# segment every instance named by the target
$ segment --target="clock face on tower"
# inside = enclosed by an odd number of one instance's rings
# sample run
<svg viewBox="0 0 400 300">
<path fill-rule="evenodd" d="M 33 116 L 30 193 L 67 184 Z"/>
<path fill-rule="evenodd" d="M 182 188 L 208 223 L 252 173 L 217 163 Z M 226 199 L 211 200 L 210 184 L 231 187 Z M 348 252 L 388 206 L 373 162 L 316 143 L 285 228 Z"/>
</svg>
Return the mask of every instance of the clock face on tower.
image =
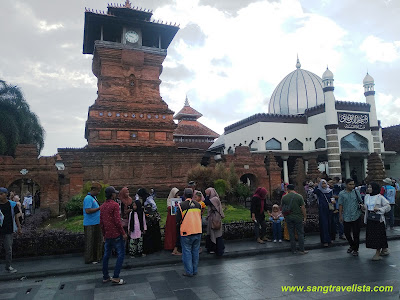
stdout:
<svg viewBox="0 0 400 300">
<path fill-rule="evenodd" d="M 139 36 L 137 32 L 130 30 L 132 31 L 127 31 L 125 35 L 126 41 L 130 42 L 131 43 L 137 43 L 139 39 Z"/>
</svg>

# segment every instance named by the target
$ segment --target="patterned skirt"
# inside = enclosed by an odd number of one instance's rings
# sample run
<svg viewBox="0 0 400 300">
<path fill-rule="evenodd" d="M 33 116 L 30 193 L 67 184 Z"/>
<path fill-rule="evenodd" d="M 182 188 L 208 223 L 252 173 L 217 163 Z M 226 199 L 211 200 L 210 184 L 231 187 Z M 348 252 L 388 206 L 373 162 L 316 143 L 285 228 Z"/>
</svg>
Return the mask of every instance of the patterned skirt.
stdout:
<svg viewBox="0 0 400 300">
<path fill-rule="evenodd" d="M 384 222 L 377 222 L 368 220 L 366 226 L 366 248 L 377 249 L 388 248 L 387 238 L 386 233 L 385 225 Z"/>
</svg>

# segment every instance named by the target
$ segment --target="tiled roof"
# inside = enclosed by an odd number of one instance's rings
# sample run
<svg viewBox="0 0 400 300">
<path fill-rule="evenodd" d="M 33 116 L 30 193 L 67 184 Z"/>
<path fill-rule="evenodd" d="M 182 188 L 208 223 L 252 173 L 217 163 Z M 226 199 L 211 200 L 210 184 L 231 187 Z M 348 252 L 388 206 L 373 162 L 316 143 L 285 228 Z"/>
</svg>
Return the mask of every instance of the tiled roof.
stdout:
<svg viewBox="0 0 400 300">
<path fill-rule="evenodd" d="M 184 142 L 176 141 L 176 146 L 180 148 L 192 148 L 206 150 L 209 148 L 212 143 L 210 142 L 190 142 L 182 141 Z"/>
<path fill-rule="evenodd" d="M 394 125 L 396 126 L 385 127 L 387 128 L 382 128 L 382 135 L 386 151 L 393 151 L 400 152 L 400 125 Z"/>
<path fill-rule="evenodd" d="M 177 127 L 174 132 L 175 137 L 176 136 L 198 136 L 211 137 L 215 138 L 219 137 L 219 134 L 210 129 L 196 120 L 180 120 Z"/>
<path fill-rule="evenodd" d="M 174 117 L 174 119 L 179 120 L 185 117 L 189 117 L 197 119 L 201 117 L 203 115 L 197 111 L 190 106 L 185 105 Z"/>
</svg>

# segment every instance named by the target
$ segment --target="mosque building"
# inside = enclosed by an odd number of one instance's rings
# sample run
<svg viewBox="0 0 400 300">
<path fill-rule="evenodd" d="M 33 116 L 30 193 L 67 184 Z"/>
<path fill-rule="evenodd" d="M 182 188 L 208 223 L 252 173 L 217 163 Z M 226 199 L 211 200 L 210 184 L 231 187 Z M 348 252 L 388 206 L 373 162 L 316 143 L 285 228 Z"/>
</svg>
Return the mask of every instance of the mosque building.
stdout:
<svg viewBox="0 0 400 300">
<path fill-rule="evenodd" d="M 395 151 L 385 151 L 380 123 L 377 118 L 375 102 L 374 79 L 367 73 L 363 81 L 365 102 L 337 101 L 334 94 L 334 75 L 327 67 L 321 78 L 312 72 L 302 69 L 299 59 L 297 58 L 296 69 L 285 77 L 274 90 L 269 103 L 269 112 L 256 114 L 226 127 L 223 134 L 210 146 L 209 151 L 222 154 L 233 154 L 237 146 L 248 146 L 251 153 L 265 153 L 272 152 L 279 164 L 283 169 L 283 178 L 285 182 L 289 182 L 289 175 L 294 166 L 295 158 L 302 157 L 305 162 L 305 169 L 308 169 L 308 160 L 314 158 L 318 161 L 320 170 L 326 172 L 331 178 L 336 176 L 344 178 L 355 176 L 360 181 L 367 176 L 367 158 L 370 153 L 376 152 L 384 156 L 393 156 Z"/>
</svg>

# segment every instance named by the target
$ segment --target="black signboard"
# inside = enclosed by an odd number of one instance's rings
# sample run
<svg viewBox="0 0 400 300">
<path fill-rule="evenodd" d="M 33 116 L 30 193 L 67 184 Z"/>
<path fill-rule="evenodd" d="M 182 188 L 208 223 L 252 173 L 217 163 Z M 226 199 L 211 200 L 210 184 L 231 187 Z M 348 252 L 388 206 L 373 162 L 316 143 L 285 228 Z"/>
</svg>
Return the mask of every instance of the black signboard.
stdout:
<svg viewBox="0 0 400 300">
<path fill-rule="evenodd" d="M 361 113 L 338 112 L 338 123 L 339 129 L 352 130 L 370 130 L 369 118 L 369 114 Z"/>
</svg>

